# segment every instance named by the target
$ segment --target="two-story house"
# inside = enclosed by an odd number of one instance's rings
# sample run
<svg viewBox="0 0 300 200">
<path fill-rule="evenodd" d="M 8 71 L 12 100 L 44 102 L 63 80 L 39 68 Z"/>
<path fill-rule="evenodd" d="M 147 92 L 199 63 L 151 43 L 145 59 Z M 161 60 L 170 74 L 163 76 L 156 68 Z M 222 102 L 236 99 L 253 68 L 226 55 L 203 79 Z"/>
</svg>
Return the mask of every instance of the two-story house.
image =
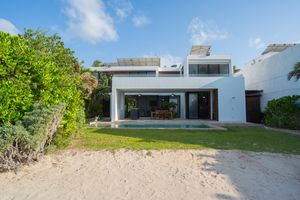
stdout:
<svg viewBox="0 0 300 200">
<path fill-rule="evenodd" d="M 174 102 L 176 106 L 177 117 L 184 119 L 201 119 L 214 120 L 222 122 L 245 122 L 246 118 L 245 109 L 245 93 L 244 78 L 241 76 L 234 76 L 231 61 L 231 57 L 227 55 L 210 55 L 210 46 L 192 46 L 190 53 L 182 64 L 175 64 L 171 66 L 161 66 L 160 58 L 119 58 L 116 63 L 112 63 L 107 66 L 90 68 L 94 71 L 108 72 L 113 73 L 111 97 L 111 121 L 117 121 L 125 118 L 126 105 L 125 104 L 125 96 L 137 97 L 137 107 L 142 117 L 150 117 L 150 112 L 156 109 L 163 107 L 165 101 Z"/>
</svg>

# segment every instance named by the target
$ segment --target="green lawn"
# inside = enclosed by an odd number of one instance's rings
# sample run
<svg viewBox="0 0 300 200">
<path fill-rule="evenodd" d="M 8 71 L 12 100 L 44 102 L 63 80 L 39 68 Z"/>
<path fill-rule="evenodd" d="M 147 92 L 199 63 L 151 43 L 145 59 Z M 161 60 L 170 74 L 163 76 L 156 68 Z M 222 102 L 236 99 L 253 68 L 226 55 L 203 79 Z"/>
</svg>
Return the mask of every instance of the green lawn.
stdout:
<svg viewBox="0 0 300 200">
<path fill-rule="evenodd" d="M 245 128 L 229 127 L 227 131 L 221 131 L 211 130 L 207 131 L 201 130 L 138 130 L 90 128 L 84 129 L 74 144 L 76 148 L 80 148 L 93 150 L 110 149 L 117 149 L 122 148 L 138 150 L 143 149 L 205 149 L 209 148 L 218 149 L 235 149 L 262 152 L 270 152 L 285 153 L 300 154 L 300 137 L 261 128 Z"/>
</svg>

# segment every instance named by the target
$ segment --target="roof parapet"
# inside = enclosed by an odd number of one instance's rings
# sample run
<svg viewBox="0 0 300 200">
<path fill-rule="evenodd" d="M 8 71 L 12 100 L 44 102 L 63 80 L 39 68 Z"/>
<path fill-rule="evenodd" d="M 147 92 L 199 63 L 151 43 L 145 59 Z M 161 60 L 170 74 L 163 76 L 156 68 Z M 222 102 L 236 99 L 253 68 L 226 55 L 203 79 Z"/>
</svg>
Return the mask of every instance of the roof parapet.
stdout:
<svg viewBox="0 0 300 200">
<path fill-rule="evenodd" d="M 261 55 L 268 54 L 266 53 L 273 52 L 281 52 L 288 48 L 297 45 L 295 44 L 272 44 L 268 45 L 266 49 L 263 51 Z"/>
</svg>

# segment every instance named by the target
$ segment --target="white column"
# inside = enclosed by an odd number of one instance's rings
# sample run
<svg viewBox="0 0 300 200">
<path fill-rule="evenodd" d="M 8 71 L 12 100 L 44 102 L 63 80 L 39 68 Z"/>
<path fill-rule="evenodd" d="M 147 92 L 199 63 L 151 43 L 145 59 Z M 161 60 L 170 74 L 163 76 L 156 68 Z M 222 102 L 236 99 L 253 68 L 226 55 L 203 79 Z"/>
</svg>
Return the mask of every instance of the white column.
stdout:
<svg viewBox="0 0 300 200">
<path fill-rule="evenodd" d="M 121 91 L 116 89 L 113 89 L 111 95 L 111 121 L 116 121 L 122 119 L 124 119 L 125 115 L 125 96 L 124 92 Z"/>
<path fill-rule="evenodd" d="M 110 101 L 111 99 L 111 114 L 110 112 L 111 118 L 112 123 L 113 121 L 117 121 L 118 120 L 117 107 L 117 91 L 113 86 L 112 88 L 111 97 Z"/>
<path fill-rule="evenodd" d="M 184 66 L 184 77 L 188 77 L 189 75 L 189 63 L 187 58 L 185 65 Z"/>
</svg>

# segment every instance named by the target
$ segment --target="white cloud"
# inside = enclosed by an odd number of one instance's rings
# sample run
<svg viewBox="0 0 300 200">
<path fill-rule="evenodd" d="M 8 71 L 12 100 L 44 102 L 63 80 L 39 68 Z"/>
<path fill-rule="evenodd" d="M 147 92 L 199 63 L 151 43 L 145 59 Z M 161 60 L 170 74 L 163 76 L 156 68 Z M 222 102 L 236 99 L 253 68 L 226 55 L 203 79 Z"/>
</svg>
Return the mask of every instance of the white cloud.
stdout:
<svg viewBox="0 0 300 200">
<path fill-rule="evenodd" d="M 6 32 L 11 34 L 12 35 L 16 35 L 21 32 L 16 28 L 16 26 L 14 24 L 7 20 L 6 19 L 0 18 L 0 31 Z"/>
<path fill-rule="evenodd" d="M 182 64 L 183 60 L 182 57 L 176 56 L 169 54 L 165 54 L 161 56 L 161 66 L 170 66 L 176 64 Z"/>
<path fill-rule="evenodd" d="M 227 39 L 229 36 L 229 34 L 225 31 L 220 30 L 218 26 L 212 21 L 204 21 L 202 20 L 198 17 L 192 19 L 188 27 L 188 33 L 192 34 L 191 35 L 191 39 L 192 44 L 203 44 L 210 41 L 220 40 Z"/>
<path fill-rule="evenodd" d="M 104 3 L 100 0 L 67 0 L 67 6 L 64 11 L 68 19 L 68 27 L 65 33 L 65 37 L 70 39 L 78 37 L 91 43 L 96 43 L 102 41 L 116 41 L 118 38 L 118 34 L 114 26 L 113 20 L 107 12 L 106 14 Z"/>
<path fill-rule="evenodd" d="M 183 60 L 183 58 L 178 56 L 175 56 L 171 54 L 167 53 L 158 55 L 154 54 L 150 54 L 142 56 L 144 57 L 160 57 L 161 59 L 161 66 L 168 66 L 168 67 L 175 64 L 182 64 Z"/>
<path fill-rule="evenodd" d="M 132 18 L 133 24 L 137 27 L 141 27 L 146 25 L 150 23 L 150 22 L 149 18 L 144 15 L 137 15 Z"/>
<path fill-rule="evenodd" d="M 128 0 L 110 0 L 108 3 L 114 10 L 119 19 L 123 20 L 128 17 L 131 13 L 133 9 L 133 7 L 130 1 Z"/>
<path fill-rule="evenodd" d="M 266 46 L 266 45 L 262 40 L 260 37 L 258 37 L 254 39 L 250 38 L 249 41 L 249 47 L 255 48 L 256 49 L 260 49 Z"/>
</svg>

